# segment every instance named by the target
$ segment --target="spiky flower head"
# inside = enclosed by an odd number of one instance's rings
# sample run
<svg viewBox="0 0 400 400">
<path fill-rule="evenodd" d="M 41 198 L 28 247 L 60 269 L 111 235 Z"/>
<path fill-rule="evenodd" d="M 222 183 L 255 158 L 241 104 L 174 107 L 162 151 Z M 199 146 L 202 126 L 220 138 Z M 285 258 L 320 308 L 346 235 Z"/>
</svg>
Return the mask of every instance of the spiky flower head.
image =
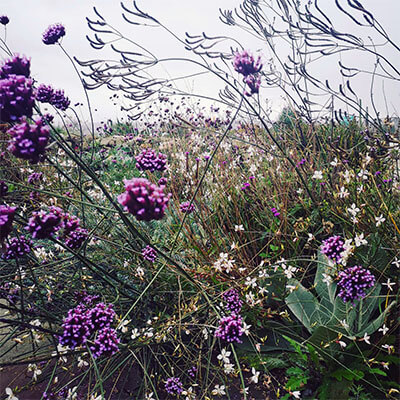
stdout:
<svg viewBox="0 0 400 400">
<path fill-rule="evenodd" d="M 38 239 L 46 239 L 52 237 L 54 233 L 61 229 L 62 225 L 62 220 L 64 213 L 60 208 L 56 207 L 52 207 L 49 212 L 42 211 L 34 211 L 31 216 L 25 229 L 31 233 L 33 238 Z"/>
<path fill-rule="evenodd" d="M 7 25 L 9 22 L 9 18 L 7 16 L 3 15 L 4 16 L 0 16 L 0 24 L 5 25 Z"/>
<path fill-rule="evenodd" d="M 151 172 L 158 171 L 164 171 L 166 168 L 166 164 L 167 160 L 165 155 L 159 152 L 158 153 L 152 149 L 145 149 L 139 155 L 135 157 L 136 161 L 136 168 L 142 171 L 147 170 Z"/>
<path fill-rule="evenodd" d="M 29 253 L 33 244 L 33 242 L 29 239 L 22 235 L 20 236 L 11 238 L 6 245 L 5 252 L 0 256 L 4 259 L 7 260 L 20 258 Z"/>
<path fill-rule="evenodd" d="M 151 246 L 147 245 L 146 247 L 142 249 L 142 254 L 143 258 L 153 263 L 156 259 L 157 257 L 157 253 Z"/>
<path fill-rule="evenodd" d="M 94 330 L 98 330 L 111 325 L 113 321 L 115 316 L 115 312 L 112 304 L 106 304 L 101 302 L 97 304 L 94 308 L 90 309 L 87 314 L 92 326 Z"/>
<path fill-rule="evenodd" d="M 229 343 L 235 342 L 242 343 L 239 337 L 243 335 L 243 328 L 242 323 L 243 325 L 242 317 L 238 314 L 233 313 L 230 315 L 222 318 L 219 322 L 219 326 L 215 332 L 215 336 Z"/>
<path fill-rule="evenodd" d="M 262 66 L 261 59 L 260 55 L 256 62 L 254 57 L 245 50 L 242 51 L 234 53 L 234 57 L 233 66 L 236 71 L 246 77 L 247 76 L 257 73 L 261 70 Z"/>
<path fill-rule="evenodd" d="M 67 110 L 70 104 L 70 101 L 68 97 L 66 97 L 64 91 L 60 89 L 54 91 L 51 97 L 50 102 L 51 105 L 60 110 L 63 111 Z"/>
<path fill-rule="evenodd" d="M 63 327 L 63 334 L 59 338 L 60 344 L 64 346 L 69 346 L 72 350 L 85 343 L 92 332 L 92 327 L 86 311 L 82 305 L 79 305 L 73 309 L 70 309 L 67 316 L 64 320 L 62 327 Z"/>
<path fill-rule="evenodd" d="M 9 123 L 12 122 L 17 122 L 21 117 L 25 116 L 29 118 L 32 116 L 34 99 L 32 84 L 32 80 L 22 75 L 9 75 L 5 78 L 0 80 L 0 121 Z"/>
<path fill-rule="evenodd" d="M 375 276 L 367 269 L 365 269 L 361 266 L 353 266 L 339 273 L 339 281 L 337 285 L 338 291 L 339 289 L 338 296 L 345 302 L 350 302 L 354 305 L 355 301 L 359 300 L 365 297 L 367 289 L 368 289 L 374 286 L 376 281 Z"/>
<path fill-rule="evenodd" d="M 14 219 L 16 208 L 17 207 L 12 207 L 4 205 L 0 205 L 0 243 L 4 241 L 8 236 L 10 233 L 12 229 L 12 224 Z"/>
<path fill-rule="evenodd" d="M 337 263 L 339 263 L 340 262 L 342 257 L 341 254 L 345 249 L 344 246 L 345 242 L 341 236 L 335 235 L 337 236 L 332 236 L 322 242 L 321 248 L 321 252 L 325 255 L 331 260 Z"/>
<path fill-rule="evenodd" d="M 241 310 L 243 303 L 240 299 L 239 292 L 235 289 L 230 289 L 224 293 L 222 297 L 226 303 L 226 306 L 227 310 L 236 314 L 239 314 Z"/>
<path fill-rule="evenodd" d="M 108 326 L 106 326 L 98 332 L 94 344 L 89 347 L 95 359 L 103 355 L 109 357 L 119 351 L 118 346 L 120 342 L 119 337 L 118 339 L 116 330 Z"/>
<path fill-rule="evenodd" d="M 36 90 L 36 100 L 43 103 L 50 103 L 52 99 L 54 92 L 54 90 L 52 86 L 43 84 L 40 84 Z"/>
<path fill-rule="evenodd" d="M 0 68 L 0 79 L 5 79 L 10 75 L 14 75 L 25 76 L 27 79 L 30 75 L 30 60 L 24 56 L 21 56 L 17 54 L 11 58 L 5 60 Z"/>
<path fill-rule="evenodd" d="M 42 39 L 43 43 L 47 45 L 49 45 L 57 43 L 61 37 L 65 36 L 66 33 L 65 28 L 62 24 L 58 23 L 57 24 L 51 25 L 47 28 L 43 34 Z"/>
<path fill-rule="evenodd" d="M 173 395 L 180 395 L 183 391 L 183 385 L 179 378 L 177 377 L 170 377 L 172 378 L 168 378 L 165 383 L 165 389 L 168 394 Z"/>
<path fill-rule="evenodd" d="M 144 178 L 134 178 L 130 180 L 124 180 L 125 188 L 125 192 L 118 196 L 119 203 L 124 206 L 124 209 L 131 213 L 140 221 L 158 220 L 162 219 L 169 201 L 171 194 L 163 194 L 164 186 L 159 187 Z"/>
<path fill-rule="evenodd" d="M 195 211 L 195 206 L 194 204 L 189 202 L 190 201 L 187 201 L 180 204 L 180 210 L 182 213 L 186 213 L 189 214 Z"/>
</svg>

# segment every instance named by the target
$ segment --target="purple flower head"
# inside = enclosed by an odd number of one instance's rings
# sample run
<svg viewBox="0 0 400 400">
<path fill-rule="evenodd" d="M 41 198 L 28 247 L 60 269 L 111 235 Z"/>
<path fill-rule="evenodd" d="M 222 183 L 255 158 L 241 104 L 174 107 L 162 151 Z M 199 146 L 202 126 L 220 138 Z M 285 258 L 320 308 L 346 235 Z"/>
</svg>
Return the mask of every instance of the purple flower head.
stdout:
<svg viewBox="0 0 400 400">
<path fill-rule="evenodd" d="M 222 297 L 223 297 L 223 299 L 226 303 L 226 309 L 231 312 L 235 314 L 239 314 L 241 310 L 243 303 L 240 299 L 239 292 L 235 289 L 230 289 L 224 293 Z"/>
<path fill-rule="evenodd" d="M 189 376 L 194 379 L 196 376 L 197 370 L 196 366 L 193 366 L 187 371 Z"/>
<path fill-rule="evenodd" d="M 147 170 L 151 172 L 158 171 L 164 171 L 166 168 L 166 156 L 161 153 L 157 153 L 151 149 L 145 149 L 139 155 L 135 157 L 136 161 L 136 168 L 142 171 Z"/>
<path fill-rule="evenodd" d="M 86 240 L 87 240 L 88 236 L 88 232 L 85 228 L 78 227 L 73 231 L 68 234 L 68 235 L 64 237 L 65 245 L 71 249 L 79 249 Z"/>
<path fill-rule="evenodd" d="M 12 224 L 14 219 L 16 208 L 17 207 L 13 207 L 2 205 L 0 205 L 0 243 L 4 241 L 8 236 L 10 233 L 12 229 Z"/>
<path fill-rule="evenodd" d="M 0 24 L 5 25 L 7 25 L 9 22 L 9 18 L 7 16 L 3 15 L 4 16 L 0 16 Z"/>
<path fill-rule="evenodd" d="M 27 181 L 29 184 L 33 184 L 37 183 L 41 181 L 43 177 L 43 173 L 41 172 L 35 172 L 31 174 L 28 177 Z"/>
<path fill-rule="evenodd" d="M 118 339 L 116 330 L 107 326 L 98 332 L 94 344 L 89 347 L 93 355 L 93 358 L 97 358 L 103 355 L 107 356 L 111 356 L 117 352 L 118 352 L 118 347 L 120 340 Z"/>
<path fill-rule="evenodd" d="M 58 23 L 48 27 L 43 34 L 42 39 L 43 43 L 47 45 L 54 44 L 58 42 L 61 37 L 65 36 L 66 32 L 65 31 L 65 27 Z"/>
<path fill-rule="evenodd" d="M 63 111 L 67 110 L 70 104 L 70 100 L 65 95 L 63 90 L 59 89 L 54 91 L 52 96 L 50 100 L 50 104 L 54 106 L 54 107 Z"/>
<path fill-rule="evenodd" d="M 9 243 L 6 244 L 6 248 L 4 252 L 1 257 L 6 260 L 15 259 L 22 257 L 30 252 L 31 248 L 33 244 L 31 240 L 22 235 L 19 237 L 15 237 L 10 239 Z"/>
<path fill-rule="evenodd" d="M 125 192 L 118 196 L 119 203 L 124 206 L 124 209 L 131 213 L 140 221 L 158 220 L 162 219 L 169 201 L 171 194 L 166 195 L 163 191 L 164 187 L 163 186 L 159 187 L 144 178 L 134 178 L 130 180 L 124 180 L 125 188 Z"/>
<path fill-rule="evenodd" d="M 365 269 L 360 266 L 354 266 L 347 269 L 339 273 L 339 281 L 337 286 L 339 290 L 338 295 L 344 302 L 350 302 L 354 305 L 354 301 L 364 298 L 367 290 L 375 285 L 375 277 L 369 270 Z"/>
<path fill-rule="evenodd" d="M 46 86 L 48 85 L 40 84 L 36 90 L 36 100 L 43 103 L 50 103 L 52 99 L 54 93 L 54 89 L 50 85 Z"/>
<path fill-rule="evenodd" d="M 275 217 L 279 217 L 280 213 L 274 206 L 272 209 L 271 207 L 271 211 Z"/>
<path fill-rule="evenodd" d="M 233 66 L 236 71 L 246 77 L 246 76 L 257 73 L 261 70 L 262 66 L 261 61 L 261 56 L 258 57 L 257 61 L 255 61 L 254 57 L 245 50 L 241 52 L 235 52 L 234 57 Z"/>
<path fill-rule="evenodd" d="M 339 263 L 341 259 L 341 253 L 345 250 L 344 247 L 344 241 L 340 236 L 336 235 L 337 236 L 332 236 L 322 242 L 321 248 L 321 252 L 325 255 L 331 260 L 337 263 Z"/>
<path fill-rule="evenodd" d="M 29 231 L 35 239 L 46 239 L 51 237 L 57 231 L 62 227 L 62 223 L 63 211 L 59 208 L 53 206 L 47 214 L 44 210 L 38 211 L 34 211 L 31 218 L 29 219 L 27 227 L 25 229 Z"/>
<path fill-rule="evenodd" d="M 259 93 L 259 89 L 261 85 L 261 80 L 260 76 L 256 75 L 249 75 L 244 78 L 244 81 L 247 85 L 250 90 L 250 92 L 249 93 L 246 89 L 245 94 L 246 96 L 250 96 L 254 94 Z"/>
<path fill-rule="evenodd" d="M 30 124 L 25 120 L 9 129 L 7 132 L 13 137 L 9 142 L 8 150 L 16 157 L 28 160 L 33 164 L 38 163 L 44 156 L 49 138 L 49 127 L 44 124 L 43 120 L 40 118 Z"/>
<path fill-rule="evenodd" d="M 0 181 L 0 197 L 4 197 L 8 192 L 8 186 L 4 181 Z"/>
<path fill-rule="evenodd" d="M 195 211 L 195 206 L 192 202 L 192 204 L 188 201 L 187 201 L 180 204 L 180 210 L 182 213 L 186 213 L 189 214 Z"/>
<path fill-rule="evenodd" d="M 165 389 L 168 394 L 175 395 L 180 395 L 183 391 L 183 385 L 179 378 L 177 377 L 170 377 L 172 378 L 168 378 L 165 383 Z"/>
<path fill-rule="evenodd" d="M 21 117 L 25 116 L 30 118 L 32 115 L 32 110 L 34 102 L 34 98 L 32 84 L 32 80 L 22 75 L 10 75 L 6 78 L 0 80 L 0 120 L 4 122 L 17 122 Z"/>
<path fill-rule="evenodd" d="M 78 228 L 79 228 L 80 219 L 77 217 L 68 213 L 63 212 L 62 219 L 62 230 L 63 228 L 62 236 L 67 236 Z"/>
<path fill-rule="evenodd" d="M 158 182 L 158 186 L 165 186 L 167 183 L 167 178 L 163 177 L 161 177 Z"/>
<path fill-rule="evenodd" d="M 6 79 L 10 75 L 15 75 L 24 76 L 28 78 L 30 74 L 30 60 L 24 56 L 15 55 L 15 56 L 4 61 L 0 69 L 0 79 Z"/>
<path fill-rule="evenodd" d="M 94 308 L 90 309 L 87 313 L 88 318 L 94 330 L 98 330 L 107 327 L 111 325 L 113 321 L 115 316 L 115 312 L 112 304 L 106 304 L 101 302 L 97 304 Z"/>
<path fill-rule="evenodd" d="M 48 113 L 47 113 L 43 115 L 42 118 L 44 122 L 50 123 L 54 120 L 54 116 Z"/>
<path fill-rule="evenodd" d="M 222 318 L 219 322 L 219 326 L 215 332 L 215 336 L 221 339 L 230 343 L 234 342 L 241 343 L 240 337 L 243 333 L 242 322 L 243 324 L 242 317 L 238 314 L 233 313 L 230 315 Z"/>
<path fill-rule="evenodd" d="M 146 247 L 142 249 L 142 254 L 143 258 L 153 263 L 156 259 L 157 258 L 157 254 L 156 252 L 151 246 L 147 245 Z"/>
<path fill-rule="evenodd" d="M 65 346 L 69 346 L 71 349 L 75 349 L 76 347 L 86 343 L 87 339 L 92 333 L 92 328 L 87 313 L 85 309 L 82 305 L 78 305 L 77 307 L 68 311 L 68 315 L 64 320 L 62 327 L 63 327 L 63 334 L 59 337 L 59 341 L 61 345 Z"/>
</svg>

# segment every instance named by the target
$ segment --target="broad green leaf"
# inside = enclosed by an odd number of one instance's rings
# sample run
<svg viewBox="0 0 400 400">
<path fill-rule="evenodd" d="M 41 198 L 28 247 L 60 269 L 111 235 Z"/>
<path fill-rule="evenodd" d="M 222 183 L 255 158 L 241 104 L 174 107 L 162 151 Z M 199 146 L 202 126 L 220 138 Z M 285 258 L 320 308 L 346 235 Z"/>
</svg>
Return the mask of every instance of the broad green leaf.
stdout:
<svg viewBox="0 0 400 400">
<path fill-rule="evenodd" d="M 325 279 L 324 274 L 326 275 L 333 276 L 334 270 L 326 256 L 319 252 L 318 255 L 317 271 L 316 272 L 314 283 L 316 291 L 321 301 L 321 309 L 327 313 L 333 311 L 333 304 L 335 299 L 336 285 L 334 282 L 328 284 L 323 280 Z"/>
</svg>

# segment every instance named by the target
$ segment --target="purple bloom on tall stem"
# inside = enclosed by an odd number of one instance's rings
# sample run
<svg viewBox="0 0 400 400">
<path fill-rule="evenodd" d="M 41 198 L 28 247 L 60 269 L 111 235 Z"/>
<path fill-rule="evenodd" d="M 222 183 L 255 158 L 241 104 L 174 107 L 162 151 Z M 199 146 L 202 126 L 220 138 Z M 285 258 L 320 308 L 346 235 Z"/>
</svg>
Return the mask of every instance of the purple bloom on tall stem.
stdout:
<svg viewBox="0 0 400 400">
<path fill-rule="evenodd" d="M 189 214 L 195 211 L 195 206 L 194 204 L 189 202 L 190 201 L 187 201 L 180 204 L 180 210 L 182 213 L 186 213 Z"/>
<path fill-rule="evenodd" d="M 73 249 L 79 249 L 82 245 L 87 239 L 89 234 L 87 230 L 83 228 L 79 227 L 77 227 L 74 231 L 70 232 L 67 236 L 64 237 L 65 244 L 68 248 Z"/>
<path fill-rule="evenodd" d="M 63 90 L 59 89 L 54 91 L 50 100 L 50 104 L 54 106 L 54 107 L 63 111 L 67 110 L 70 104 L 70 101 L 68 97 L 66 97 Z"/>
<path fill-rule="evenodd" d="M 93 355 L 93 358 L 97 358 L 103 355 L 107 356 L 111 356 L 119 351 L 118 347 L 120 340 L 118 339 L 116 330 L 108 326 L 106 326 L 98 332 L 94 344 L 89 347 Z"/>
<path fill-rule="evenodd" d="M 113 321 L 115 316 L 115 312 L 112 304 L 98 303 L 94 308 L 90 309 L 87 313 L 89 319 L 94 330 L 98 330 L 107 327 L 111 325 Z"/>
<path fill-rule="evenodd" d="M 239 292 L 235 289 L 230 289 L 224 293 L 222 297 L 226 303 L 226 306 L 227 310 L 236 314 L 239 314 L 241 310 L 243 303 L 240 299 Z"/>
<path fill-rule="evenodd" d="M 242 343 L 239 336 L 242 336 L 244 331 L 242 325 L 243 324 L 242 317 L 238 314 L 233 313 L 230 315 L 222 318 L 219 322 L 219 326 L 215 332 L 215 336 L 229 343 L 235 342 Z"/>
<path fill-rule="evenodd" d="M 40 117 L 32 124 L 30 124 L 25 120 L 9 129 L 7 132 L 13 137 L 10 141 L 8 149 L 15 157 L 28 160 L 32 163 L 38 163 L 44 156 L 49 138 L 49 128 Z"/>
<path fill-rule="evenodd" d="M 78 305 L 77 307 L 68 311 L 68 315 L 64 320 L 62 327 L 63 327 L 63 333 L 61 337 L 60 335 L 59 342 L 64 346 L 68 346 L 73 349 L 85 343 L 92 332 L 92 327 L 86 311 L 82 305 Z"/>
<path fill-rule="evenodd" d="M 8 236 L 10 233 L 12 229 L 12 224 L 14 219 L 16 208 L 17 207 L 13 207 L 2 205 L 0 205 L 0 243 L 4 241 Z"/>
<path fill-rule="evenodd" d="M 0 80 L 0 120 L 4 122 L 17 122 L 21 117 L 25 116 L 30 118 L 32 116 L 34 99 L 32 84 L 32 80 L 22 75 L 10 75 L 6 78 Z"/>
<path fill-rule="evenodd" d="M 32 245 L 33 244 L 31 240 L 22 235 L 19 237 L 15 237 L 10 239 L 9 243 L 6 243 L 6 248 L 4 252 L 1 257 L 6 260 L 15 259 L 22 257 L 30 252 Z"/>
<path fill-rule="evenodd" d="M 38 239 L 45 239 L 49 238 L 62 227 L 62 223 L 63 211 L 59 208 L 53 207 L 48 214 L 44 210 L 38 211 L 34 211 L 31 218 L 29 220 L 26 229 L 31 233 L 33 238 Z"/>
<path fill-rule="evenodd" d="M 246 77 L 246 76 L 257 73 L 261 70 L 262 66 L 261 59 L 260 55 L 256 62 L 254 57 L 245 50 L 242 51 L 234 53 L 234 57 L 233 66 L 236 71 Z"/>
<path fill-rule="evenodd" d="M 57 23 L 48 27 L 43 34 L 42 39 L 43 43 L 47 45 L 54 44 L 58 42 L 61 37 L 65 36 L 66 33 L 65 28 L 62 24 Z"/>
<path fill-rule="evenodd" d="M 132 214 L 140 221 L 158 220 L 162 219 L 169 201 L 171 194 L 166 195 L 163 191 L 164 190 L 164 186 L 159 187 L 144 178 L 134 178 L 130 180 L 124 180 L 125 188 L 125 192 L 118 196 L 118 201 L 124 208 L 126 210 Z"/>
<path fill-rule="evenodd" d="M 260 76 L 256 75 L 249 75 L 245 77 L 243 81 L 245 82 L 250 90 L 250 92 L 246 90 L 245 93 L 246 96 L 250 96 L 254 94 L 259 93 L 259 89 L 261 85 L 261 80 Z"/>
<path fill-rule="evenodd" d="M 339 263 L 341 259 L 341 253 L 345 250 L 344 247 L 344 240 L 340 237 L 342 236 L 335 235 L 337 236 L 332 236 L 322 242 L 321 249 L 321 253 L 323 253 L 328 258 L 333 261 L 337 263 Z"/>
<path fill-rule="evenodd" d="M 143 258 L 153 263 L 156 259 L 157 258 L 157 254 L 156 252 L 151 246 L 147 245 L 146 247 L 142 249 L 142 254 Z"/>
<path fill-rule="evenodd" d="M 35 172 L 31 174 L 28 177 L 27 181 L 29 184 L 33 184 L 37 183 L 42 180 L 43 176 L 43 173 L 41 172 Z"/>
<path fill-rule="evenodd" d="M 15 56 L 4 61 L 0 69 L 0 79 L 4 79 L 11 75 L 15 75 L 24 76 L 28 78 L 30 74 L 30 60 L 24 56 L 15 55 Z"/>
<path fill-rule="evenodd" d="M 36 100 L 43 103 L 50 103 L 52 99 L 54 92 L 54 88 L 53 90 L 52 86 L 48 85 L 40 84 L 36 90 Z"/>
<path fill-rule="evenodd" d="M 0 24 L 4 25 L 4 26 L 8 24 L 9 22 L 9 18 L 7 16 L 3 15 L 4 16 L 0 16 Z"/>
<path fill-rule="evenodd" d="M 354 302 L 363 298 L 366 296 L 366 290 L 374 286 L 376 281 L 375 277 L 369 270 L 365 269 L 360 266 L 354 266 L 347 269 L 339 273 L 339 281 L 337 285 L 338 291 L 339 289 L 338 296 L 345 302 L 351 302 L 354 306 Z"/>
<path fill-rule="evenodd" d="M 168 394 L 175 395 L 180 395 L 183 391 L 183 385 L 179 378 L 177 377 L 170 377 L 172 378 L 168 378 L 165 383 L 165 389 Z"/>
<path fill-rule="evenodd" d="M 145 149 L 139 155 L 135 157 L 136 161 L 136 168 L 142 171 L 147 170 L 151 172 L 158 171 L 164 171 L 166 168 L 166 156 L 160 152 L 158 153 L 151 149 Z"/>
</svg>

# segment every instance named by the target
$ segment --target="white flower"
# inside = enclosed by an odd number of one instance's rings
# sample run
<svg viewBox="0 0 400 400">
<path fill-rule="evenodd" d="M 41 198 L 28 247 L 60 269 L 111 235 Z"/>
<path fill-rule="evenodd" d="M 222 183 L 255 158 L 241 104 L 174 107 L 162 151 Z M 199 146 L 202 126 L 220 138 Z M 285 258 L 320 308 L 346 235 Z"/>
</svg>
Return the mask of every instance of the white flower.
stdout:
<svg viewBox="0 0 400 400">
<path fill-rule="evenodd" d="M 323 176 L 322 171 L 317 171 L 319 170 L 315 171 L 312 177 L 312 179 L 317 179 L 322 180 L 323 178 Z"/>
<path fill-rule="evenodd" d="M 345 198 L 349 196 L 350 195 L 349 191 L 342 186 L 339 193 L 338 192 L 338 197 L 341 198 Z"/>
<path fill-rule="evenodd" d="M 139 330 L 136 328 L 135 327 L 132 331 L 131 338 L 133 340 L 140 336 Z"/>
<path fill-rule="evenodd" d="M 231 352 L 226 350 L 227 349 L 222 349 L 220 354 L 217 357 L 217 359 L 222 361 L 225 364 L 230 362 L 229 356 L 231 355 Z"/>
<path fill-rule="evenodd" d="M 369 171 L 364 169 L 361 169 L 359 173 L 357 174 L 359 178 L 363 178 L 361 179 L 366 180 L 368 179 Z"/>
<path fill-rule="evenodd" d="M 250 333 L 249 328 L 250 330 L 251 325 L 246 324 L 243 320 L 242 326 L 242 330 L 245 335 L 248 336 Z"/>
<path fill-rule="evenodd" d="M 247 387 L 243 388 L 245 389 L 240 389 L 240 393 L 243 394 L 248 394 L 249 390 L 249 388 Z"/>
<path fill-rule="evenodd" d="M 253 288 L 257 287 L 257 278 L 253 278 L 247 277 L 245 283 L 246 286 L 249 287 L 251 286 Z"/>
<path fill-rule="evenodd" d="M 294 272 L 298 271 L 296 267 L 289 266 L 285 266 L 287 265 L 283 264 L 282 267 L 284 271 L 285 276 L 289 279 L 291 279 L 293 276 Z"/>
<path fill-rule="evenodd" d="M 136 269 L 136 273 L 135 275 L 140 278 L 144 278 L 143 277 L 145 273 L 144 269 L 141 267 L 137 267 Z"/>
<path fill-rule="evenodd" d="M 89 364 L 88 362 L 83 359 L 79 356 L 78 359 L 78 368 L 82 369 L 83 368 L 88 366 Z"/>
<path fill-rule="evenodd" d="M 130 320 L 126 320 L 122 322 L 118 325 L 117 329 L 120 329 L 122 333 L 126 333 L 128 331 L 128 327 L 127 326 L 130 322 Z"/>
<path fill-rule="evenodd" d="M 208 332 L 207 328 L 203 328 L 202 333 L 205 340 L 209 339 L 208 338 Z"/>
<path fill-rule="evenodd" d="M 286 288 L 286 289 L 290 291 L 291 294 L 296 288 L 296 286 L 292 285 L 288 285 L 287 283 Z"/>
<path fill-rule="evenodd" d="M 302 398 L 300 397 L 301 393 L 300 391 L 295 391 L 290 393 L 292 394 L 294 398 L 298 399 Z"/>
<path fill-rule="evenodd" d="M 341 321 L 340 322 L 341 326 L 342 326 L 346 329 L 350 328 L 349 327 L 349 326 L 345 319 Z"/>
<path fill-rule="evenodd" d="M 376 225 L 376 227 L 378 227 L 384 222 L 385 222 L 386 219 L 384 218 L 382 214 L 378 217 L 375 217 Z"/>
<path fill-rule="evenodd" d="M 342 349 L 346 347 L 348 345 L 343 341 L 339 341 L 337 342 L 341 347 Z"/>
<path fill-rule="evenodd" d="M 6 399 L 7 400 L 18 400 L 18 398 L 16 396 L 15 397 L 11 388 L 7 387 L 5 390 L 5 391 L 8 396 Z"/>
<path fill-rule="evenodd" d="M 244 231 L 244 229 L 243 225 L 236 225 L 234 226 L 235 232 L 241 231 Z"/>
<path fill-rule="evenodd" d="M 102 400 L 105 398 L 100 394 L 101 395 L 97 395 L 97 393 L 93 394 L 92 394 L 90 398 L 90 400 Z"/>
<path fill-rule="evenodd" d="M 300 188 L 296 190 L 296 193 L 300 195 L 301 194 L 303 193 L 303 189 L 301 188 Z"/>
<path fill-rule="evenodd" d="M 256 384 L 257 384 L 259 379 L 260 371 L 256 371 L 254 367 L 253 366 L 251 371 L 252 373 L 252 377 L 250 378 L 250 382 L 252 382 Z"/>
<path fill-rule="evenodd" d="M 146 400 L 154 400 L 155 398 L 154 399 L 153 394 L 155 393 L 151 392 L 148 394 L 146 394 L 145 399 Z"/>
<path fill-rule="evenodd" d="M 229 374 L 234 372 L 234 364 L 230 363 L 226 363 L 225 365 L 224 363 L 224 372 L 225 374 Z"/>
<path fill-rule="evenodd" d="M 326 283 L 328 287 L 332 282 L 333 282 L 332 277 L 328 274 L 323 273 L 323 278 L 322 282 Z"/>
<path fill-rule="evenodd" d="M 399 259 L 396 257 L 395 260 L 390 264 L 397 266 L 395 267 L 400 268 L 400 259 Z"/>
<path fill-rule="evenodd" d="M 225 390 L 225 386 L 223 385 L 215 385 L 215 386 L 212 392 L 212 395 L 217 396 L 221 396 L 226 394 Z"/>
<path fill-rule="evenodd" d="M 238 244 L 234 242 L 232 243 L 230 249 L 231 247 L 231 250 L 239 249 L 238 245 L 236 245 Z"/>
<path fill-rule="evenodd" d="M 338 165 L 338 161 L 336 156 L 332 162 L 330 162 L 330 165 L 334 167 L 336 167 Z"/>
<path fill-rule="evenodd" d="M 33 373 L 33 380 L 36 381 L 38 376 L 42 374 L 42 371 L 38 368 L 36 364 L 29 364 L 28 367 L 28 371 L 34 372 Z"/>
<path fill-rule="evenodd" d="M 387 286 L 390 291 L 392 291 L 393 290 L 391 286 L 393 286 L 397 283 L 394 282 L 391 282 L 390 278 L 388 278 L 386 283 L 383 283 L 381 284 Z"/>
<path fill-rule="evenodd" d="M 78 394 L 77 391 L 78 386 L 76 386 L 71 389 L 69 389 L 67 395 L 66 400 L 76 400 Z"/>
<path fill-rule="evenodd" d="M 360 247 L 362 245 L 366 245 L 368 243 L 366 239 L 364 239 L 364 235 L 362 232 L 360 235 L 356 235 L 354 239 L 355 245 L 356 247 Z"/>
<path fill-rule="evenodd" d="M 381 327 L 383 328 L 379 328 L 378 331 L 383 333 L 381 334 L 383 335 L 387 335 L 385 334 L 389 331 L 389 327 L 388 329 L 385 324 Z"/>
<path fill-rule="evenodd" d="M 347 210 L 349 213 L 350 214 L 354 217 L 356 217 L 357 213 L 361 211 L 360 210 L 354 203 L 350 206 L 352 207 L 347 208 Z"/>
<path fill-rule="evenodd" d="M 371 344 L 369 340 L 370 339 L 370 335 L 369 337 L 365 331 L 364 338 L 363 336 L 364 341 L 368 344 Z"/>
</svg>

